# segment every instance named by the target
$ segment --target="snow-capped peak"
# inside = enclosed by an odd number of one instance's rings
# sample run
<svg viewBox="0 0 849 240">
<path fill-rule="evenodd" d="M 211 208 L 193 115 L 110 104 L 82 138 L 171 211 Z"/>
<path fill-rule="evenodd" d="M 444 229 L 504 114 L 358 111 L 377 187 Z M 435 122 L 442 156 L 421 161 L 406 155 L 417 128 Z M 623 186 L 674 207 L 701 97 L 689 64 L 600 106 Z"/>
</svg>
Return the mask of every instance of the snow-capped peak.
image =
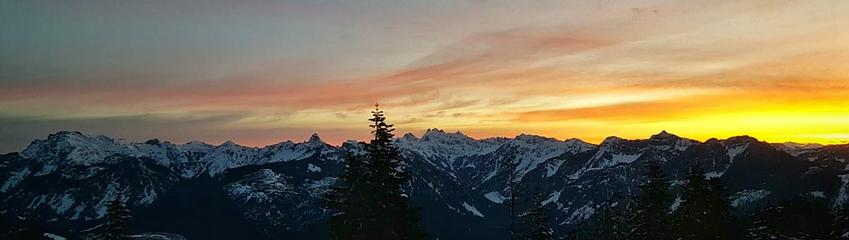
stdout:
<svg viewBox="0 0 849 240">
<path fill-rule="evenodd" d="M 442 130 L 437 128 L 428 128 L 424 134 L 423 137 L 431 134 L 444 134 L 446 133 Z"/>
<path fill-rule="evenodd" d="M 186 151 L 192 153 L 207 153 L 216 147 L 214 146 L 204 142 L 196 141 L 193 141 L 177 146 L 184 151 Z"/>
<path fill-rule="evenodd" d="M 461 140 L 475 140 L 458 131 L 452 133 L 448 133 L 440 129 L 433 128 L 435 129 L 428 129 L 422 137 L 421 140 L 428 141 L 441 141 L 446 139 Z"/>
<path fill-rule="evenodd" d="M 28 158 L 54 162 L 51 164 L 65 164 L 65 162 L 61 163 L 54 163 L 59 159 L 64 159 L 70 164 L 89 165 L 98 163 L 103 161 L 106 157 L 117 154 L 125 154 L 130 150 L 128 146 L 114 139 L 100 135 L 93 136 L 83 134 L 79 132 L 63 131 L 48 135 L 46 140 L 34 140 L 21 154 L 24 158 Z"/>
<path fill-rule="evenodd" d="M 256 165 L 268 163 L 293 161 L 305 159 L 317 154 L 326 155 L 334 152 L 332 148 L 321 140 L 317 134 L 313 134 L 309 140 L 299 143 L 294 143 L 291 141 L 287 141 L 261 148 L 241 146 L 229 141 L 217 147 L 201 160 L 208 163 L 207 170 L 209 175 L 214 176 L 223 172 L 229 169 L 249 165 Z M 326 159 L 336 159 L 334 158 L 326 157 Z"/>
<path fill-rule="evenodd" d="M 779 150 L 783 151 L 794 156 L 799 156 L 799 155 L 824 147 L 820 144 L 810 143 L 803 143 L 787 142 L 782 143 L 775 143 L 771 145 Z"/>
</svg>

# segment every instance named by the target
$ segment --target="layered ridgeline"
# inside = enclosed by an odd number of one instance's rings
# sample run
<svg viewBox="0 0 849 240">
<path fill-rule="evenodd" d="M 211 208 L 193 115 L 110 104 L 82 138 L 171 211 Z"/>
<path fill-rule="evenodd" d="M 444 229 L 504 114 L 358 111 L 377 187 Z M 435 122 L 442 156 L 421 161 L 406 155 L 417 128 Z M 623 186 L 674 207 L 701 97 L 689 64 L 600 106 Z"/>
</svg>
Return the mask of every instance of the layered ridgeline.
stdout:
<svg viewBox="0 0 849 240">
<path fill-rule="evenodd" d="M 285 142 L 261 148 L 247 147 L 230 142 L 215 146 L 195 141 L 180 145 L 157 140 L 135 143 L 76 132 L 57 132 L 42 140 L 36 140 L 22 152 L 0 155 L 0 214 L 4 218 L 3 233 L 17 227 L 37 228 L 42 231 L 74 236 L 102 223 L 108 203 L 120 195 L 132 211 L 134 218 L 130 229 L 139 232 L 166 232 L 180 234 L 190 239 L 254 239 L 288 237 L 313 239 L 326 237 L 325 224 L 328 215 L 322 198 L 342 171 L 344 151 L 359 151 L 353 141 L 338 147 L 326 144 L 316 135 L 304 142 Z M 700 142 L 662 132 L 642 141 L 610 137 L 597 146 L 577 139 L 561 140 L 532 135 L 476 140 L 459 133 L 448 133 L 433 128 L 419 138 L 409 133 L 395 140 L 414 178 L 405 189 L 413 206 L 423 207 L 423 226 L 430 238 L 449 239 L 501 239 L 505 236 L 508 220 L 505 208 L 505 188 L 509 170 L 503 162 L 515 159 L 517 176 L 529 192 L 541 192 L 556 234 L 561 235 L 589 221 L 613 194 L 628 195 L 637 189 L 644 163 L 658 160 L 669 177 L 673 194 L 679 194 L 689 168 L 697 164 L 710 176 L 719 177 L 732 193 L 733 205 L 742 211 L 751 211 L 771 202 L 783 201 L 799 196 L 813 197 L 833 206 L 849 203 L 849 145 L 829 146 L 767 143 L 746 136 Z M 670 212 L 676 209 L 678 201 L 672 201 Z"/>
</svg>

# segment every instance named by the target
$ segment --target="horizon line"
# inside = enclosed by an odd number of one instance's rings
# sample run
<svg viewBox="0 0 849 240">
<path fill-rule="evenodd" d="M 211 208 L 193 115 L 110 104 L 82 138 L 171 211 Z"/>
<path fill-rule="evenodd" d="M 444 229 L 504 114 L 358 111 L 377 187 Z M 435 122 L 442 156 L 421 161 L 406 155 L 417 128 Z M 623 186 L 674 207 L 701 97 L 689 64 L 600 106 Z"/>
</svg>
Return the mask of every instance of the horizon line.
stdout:
<svg viewBox="0 0 849 240">
<path fill-rule="evenodd" d="M 761 139 L 755 136 L 744 134 L 735 135 L 722 138 L 718 137 L 713 137 L 702 140 L 699 139 L 686 137 L 664 130 L 646 137 L 631 138 L 612 135 L 605 137 L 602 141 L 596 142 L 588 141 L 577 137 L 565 138 L 557 138 L 538 134 L 520 133 L 513 136 L 491 136 L 482 138 L 470 136 L 459 130 L 449 131 L 438 128 L 428 128 L 419 136 L 410 131 L 405 132 L 402 134 L 397 134 L 393 139 L 399 139 L 404 138 L 408 134 L 413 136 L 417 139 L 421 139 L 430 131 L 440 132 L 444 134 L 459 134 L 476 141 L 480 141 L 490 139 L 515 139 L 521 136 L 533 136 L 553 139 L 559 141 L 564 141 L 577 140 L 586 143 L 598 146 L 602 144 L 608 139 L 615 138 L 627 140 L 648 140 L 657 135 L 664 134 L 668 134 L 683 139 L 703 143 L 712 139 L 719 140 L 727 140 L 732 138 L 747 137 L 763 142 L 771 144 L 789 144 L 827 146 L 842 145 L 849 144 L 849 140 L 841 143 L 826 144 L 822 143 L 808 142 L 781 141 L 775 142 Z M 156 140 L 170 143 L 176 145 L 184 145 L 194 142 L 198 142 L 217 147 L 225 144 L 229 142 L 239 146 L 253 148 L 263 148 L 287 142 L 298 143 L 306 143 L 315 138 L 325 144 L 337 147 L 342 146 L 345 142 L 355 141 L 360 142 L 364 139 L 348 139 L 335 144 L 325 141 L 317 131 L 313 133 L 309 137 L 302 141 L 296 141 L 293 139 L 281 139 L 274 143 L 265 145 L 258 145 L 240 144 L 236 141 L 231 139 L 222 141 L 216 144 L 200 140 L 191 140 L 180 143 L 176 143 L 167 139 L 153 138 L 142 140 L 132 140 L 116 136 L 101 134 L 90 134 L 83 131 L 75 130 L 64 130 L 52 132 L 44 138 L 39 138 L 33 139 L 27 146 L 20 150 L 1 153 L 6 154 L 20 152 L 24 150 L 36 140 L 45 140 L 51 135 L 66 133 L 76 133 L 91 137 L 104 136 L 120 142 L 129 143 L 142 143 L 152 140 Z"/>
</svg>

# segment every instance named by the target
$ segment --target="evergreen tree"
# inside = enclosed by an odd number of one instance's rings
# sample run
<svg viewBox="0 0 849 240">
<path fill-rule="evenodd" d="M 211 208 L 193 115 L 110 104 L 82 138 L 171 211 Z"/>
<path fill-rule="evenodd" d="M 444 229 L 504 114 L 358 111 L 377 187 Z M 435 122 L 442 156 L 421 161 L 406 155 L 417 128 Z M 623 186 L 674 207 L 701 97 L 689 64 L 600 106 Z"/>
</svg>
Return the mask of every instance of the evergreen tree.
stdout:
<svg viewBox="0 0 849 240">
<path fill-rule="evenodd" d="M 849 239 L 849 205 L 845 205 L 841 206 L 837 206 L 835 209 L 833 225 L 831 234 L 834 239 Z"/>
<path fill-rule="evenodd" d="M 778 204 L 774 204 L 756 213 L 753 217 L 753 221 L 747 232 L 749 239 L 831 239 L 833 220 L 831 213 L 826 205 L 814 199 L 798 197 L 788 202 Z"/>
<path fill-rule="evenodd" d="M 708 200 L 709 190 L 709 185 L 701 169 L 697 167 L 692 167 L 686 178 L 687 182 L 681 194 L 681 203 L 676 213 L 675 231 L 681 238 L 688 239 L 699 239 L 710 234 L 712 230 L 707 222 L 708 215 L 711 213 Z"/>
<path fill-rule="evenodd" d="M 373 187 L 372 195 L 376 198 L 377 203 L 373 212 L 376 216 L 376 234 L 372 239 L 424 239 L 425 235 L 420 226 L 420 220 L 419 209 L 408 206 L 408 198 L 400 189 L 410 181 L 410 174 L 402 170 L 404 166 L 397 149 L 393 144 L 394 130 L 393 125 L 385 122 L 384 112 L 375 105 L 376 109 L 372 112 L 373 118 L 369 119 L 372 123 L 374 138 L 366 147 L 370 160 L 367 164 L 369 185 Z"/>
<path fill-rule="evenodd" d="M 734 213 L 734 209 L 729 191 L 718 177 L 709 178 L 708 182 L 710 187 L 710 194 L 708 199 L 709 207 L 711 210 L 711 214 L 709 214 L 708 222 L 713 224 L 714 233 L 719 237 L 714 239 L 743 239 L 743 229 L 740 222 Z"/>
<path fill-rule="evenodd" d="M 404 166 L 397 149 L 393 144 L 393 125 L 385 123 L 384 112 L 377 108 L 372 112 L 371 125 L 374 137 L 368 144 L 364 144 L 364 148 L 367 153 L 364 160 L 361 156 L 347 156 L 345 174 L 342 178 L 342 182 L 327 197 L 329 207 L 333 208 L 337 212 L 329 221 L 330 235 L 332 239 L 361 239 L 390 240 L 425 239 L 425 235 L 420 226 L 420 218 L 419 209 L 408 206 L 408 196 L 402 192 L 402 187 L 407 184 L 410 179 L 409 173 L 402 170 Z"/>
<path fill-rule="evenodd" d="M 542 193 L 537 192 L 532 199 L 533 205 L 527 212 L 525 216 L 525 222 L 528 228 L 528 231 L 525 236 L 527 240 L 553 240 L 553 231 L 549 225 L 550 221 L 543 204 L 544 200 Z"/>
<path fill-rule="evenodd" d="M 340 183 L 333 187 L 326 197 L 328 207 L 336 213 L 330 217 L 329 224 L 329 229 L 330 239 L 338 239 L 361 240 L 369 239 L 365 232 L 365 225 L 374 223 L 368 222 L 371 204 L 366 204 L 370 201 L 368 187 L 365 181 L 366 173 L 364 157 L 351 152 L 346 152 L 344 173 L 340 177 Z"/>
<path fill-rule="evenodd" d="M 669 182 L 659 163 L 655 161 L 648 161 L 645 167 L 644 178 L 643 183 L 639 186 L 640 192 L 636 198 L 635 205 L 632 210 L 634 218 L 632 228 L 628 237 L 631 239 L 642 240 L 663 240 L 672 239 L 669 229 L 671 221 L 668 213 L 671 204 L 669 194 Z"/>
<path fill-rule="evenodd" d="M 625 239 L 630 232 L 631 216 L 628 207 L 630 202 L 630 198 L 625 197 L 615 192 L 608 200 L 602 203 L 596 214 L 590 227 L 590 239 L 605 240 L 616 240 Z"/>
<path fill-rule="evenodd" d="M 128 232 L 128 224 L 132 219 L 130 212 L 122 202 L 122 196 L 118 195 L 115 199 L 108 203 L 107 207 L 106 222 L 103 226 L 103 230 L 100 239 L 109 240 L 116 240 L 125 239 Z"/>
<path fill-rule="evenodd" d="M 520 239 L 520 230 L 517 221 L 519 217 L 518 215 L 521 202 L 521 192 L 524 190 L 519 181 L 517 170 L 518 163 L 515 158 L 509 157 L 504 160 L 503 167 L 507 171 L 506 189 L 507 187 L 508 200 L 506 204 L 509 218 L 508 235 L 508 240 L 513 240 Z"/>
<path fill-rule="evenodd" d="M 735 227 L 733 216 L 733 210 L 731 206 L 727 192 L 717 177 L 706 181 L 703 171 L 697 167 L 692 167 L 687 177 L 687 182 L 682 193 L 682 201 L 680 207 L 676 212 L 675 233 L 681 239 L 733 239 L 740 236 L 734 231 Z"/>
</svg>

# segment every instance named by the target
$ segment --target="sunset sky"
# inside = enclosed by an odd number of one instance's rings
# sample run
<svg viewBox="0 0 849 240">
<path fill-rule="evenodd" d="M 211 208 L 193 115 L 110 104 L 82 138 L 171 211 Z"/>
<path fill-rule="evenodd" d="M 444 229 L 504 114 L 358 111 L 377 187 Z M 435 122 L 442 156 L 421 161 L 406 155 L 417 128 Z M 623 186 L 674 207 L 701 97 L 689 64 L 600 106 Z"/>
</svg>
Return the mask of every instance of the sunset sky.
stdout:
<svg viewBox="0 0 849 240">
<path fill-rule="evenodd" d="M 453 1 L 402 1 L 396 0 L 334 1 L 0 1 L 0 152 L 19 151 L 34 139 L 59 130 L 75 130 L 139 141 L 156 137 L 178 143 L 197 139 L 216 144 L 229 139 L 247 146 L 262 146 L 286 140 L 302 141 L 315 131 L 331 144 L 368 137 L 367 118 L 374 102 L 379 102 L 399 131 L 420 134 L 429 127 L 462 132 L 477 138 L 531 133 L 562 139 L 576 137 L 596 144 L 606 137 L 643 138 L 663 130 L 698 140 L 746 135 L 773 142 L 793 141 L 832 144 L 849 142 L 849 1 L 719 1 L 715 0 L 673 1 L 513 1 L 503 0 Z"/>
</svg>

